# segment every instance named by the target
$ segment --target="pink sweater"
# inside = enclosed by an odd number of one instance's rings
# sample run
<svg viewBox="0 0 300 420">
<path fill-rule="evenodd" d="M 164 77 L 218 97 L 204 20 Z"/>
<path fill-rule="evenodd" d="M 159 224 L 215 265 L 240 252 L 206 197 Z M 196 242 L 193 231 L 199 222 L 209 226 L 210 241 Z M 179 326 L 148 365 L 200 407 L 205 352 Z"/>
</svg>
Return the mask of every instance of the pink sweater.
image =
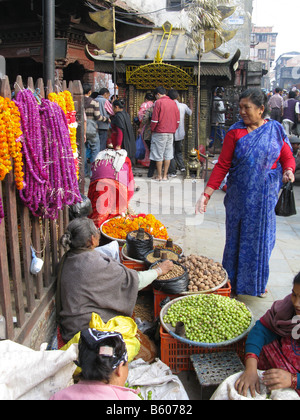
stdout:
<svg viewBox="0 0 300 420">
<path fill-rule="evenodd" d="M 123 387 L 107 384 L 101 382 L 91 381 L 86 381 L 82 380 L 77 384 L 73 385 L 58 392 L 53 395 L 49 400 L 141 400 L 138 396 L 138 391 Z"/>
</svg>

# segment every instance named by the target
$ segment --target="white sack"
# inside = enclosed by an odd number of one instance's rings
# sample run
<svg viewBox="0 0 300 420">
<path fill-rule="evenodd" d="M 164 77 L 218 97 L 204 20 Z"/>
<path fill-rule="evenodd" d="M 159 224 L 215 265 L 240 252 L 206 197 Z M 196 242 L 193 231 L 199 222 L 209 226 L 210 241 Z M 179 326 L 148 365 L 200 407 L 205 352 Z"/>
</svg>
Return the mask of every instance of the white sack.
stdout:
<svg viewBox="0 0 300 420">
<path fill-rule="evenodd" d="M 268 391 L 266 387 L 262 381 L 262 377 L 263 371 L 258 370 L 258 374 L 260 383 L 260 394 L 256 393 L 255 399 L 254 397 L 253 399 L 248 389 L 247 398 L 239 394 L 238 393 L 235 388 L 235 383 L 240 376 L 243 372 L 237 373 L 229 377 L 219 386 L 210 399 L 213 400 L 300 400 L 300 398 L 297 393 L 297 392 L 291 389 L 281 389 L 273 391 L 268 395 Z"/>
<path fill-rule="evenodd" d="M 158 359 L 154 362 L 150 364 L 141 359 L 137 359 L 130 363 L 129 368 L 129 372 L 127 381 L 130 387 L 133 386 L 138 386 L 144 399 L 147 400 L 148 392 L 152 390 L 152 400 L 189 400 L 189 398 L 180 379 L 175 375 L 172 372 L 168 366 Z"/>
<path fill-rule="evenodd" d="M 77 359 L 78 351 L 78 345 L 74 344 L 66 351 L 57 350 L 55 351 L 35 351 L 27 347 L 8 340 L 0 341 L 0 400 L 47 400 L 56 392 L 68 386 L 72 380 L 72 376 L 77 366 L 72 362 Z"/>
</svg>

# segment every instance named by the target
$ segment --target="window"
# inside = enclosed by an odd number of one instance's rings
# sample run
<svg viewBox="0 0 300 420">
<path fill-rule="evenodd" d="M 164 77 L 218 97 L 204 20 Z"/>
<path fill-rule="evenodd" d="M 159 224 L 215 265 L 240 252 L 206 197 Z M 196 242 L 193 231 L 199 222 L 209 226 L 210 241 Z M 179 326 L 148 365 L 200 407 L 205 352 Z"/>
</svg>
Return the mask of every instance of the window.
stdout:
<svg viewBox="0 0 300 420">
<path fill-rule="evenodd" d="M 265 34 L 259 34 L 258 36 L 257 34 L 258 41 L 261 42 L 267 42 L 268 40 L 268 36 Z"/>
<path fill-rule="evenodd" d="M 168 11 L 180 11 L 184 6 L 186 2 L 186 0 L 167 0 L 167 4 L 166 9 Z"/>
<path fill-rule="evenodd" d="M 264 49 L 259 49 L 258 52 L 258 59 L 266 59 L 266 50 Z"/>
</svg>

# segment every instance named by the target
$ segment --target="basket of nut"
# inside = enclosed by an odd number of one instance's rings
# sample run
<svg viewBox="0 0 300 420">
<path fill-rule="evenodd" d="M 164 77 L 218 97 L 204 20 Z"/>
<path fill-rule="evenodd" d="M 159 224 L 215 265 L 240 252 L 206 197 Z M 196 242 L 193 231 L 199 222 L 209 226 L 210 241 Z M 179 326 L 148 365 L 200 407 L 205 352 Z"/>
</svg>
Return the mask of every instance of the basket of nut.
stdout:
<svg viewBox="0 0 300 420">
<path fill-rule="evenodd" d="M 160 276 L 152 283 L 154 288 L 154 289 L 162 291 L 166 293 L 173 294 L 178 294 L 183 292 L 187 290 L 189 279 L 187 269 L 176 261 L 173 261 L 173 269 L 166 274 Z M 150 266 L 150 269 L 155 268 L 156 264 L 157 265 L 164 260 L 159 260 Z"/>
<path fill-rule="evenodd" d="M 174 261 L 178 261 L 179 259 L 179 255 L 171 250 L 167 249 L 159 248 L 154 248 L 153 250 L 146 254 L 145 258 L 145 262 L 147 266 L 150 266 L 156 262 L 162 259 L 168 259 Z"/>
<path fill-rule="evenodd" d="M 215 261 L 207 257 L 192 254 L 189 256 L 184 256 L 177 261 L 184 266 L 187 270 L 189 275 L 189 281 L 188 285 L 187 290 L 181 293 L 184 295 L 188 294 L 207 293 L 215 291 L 224 286 L 228 281 L 228 275 L 226 271 L 223 267 L 221 263 Z"/>
</svg>

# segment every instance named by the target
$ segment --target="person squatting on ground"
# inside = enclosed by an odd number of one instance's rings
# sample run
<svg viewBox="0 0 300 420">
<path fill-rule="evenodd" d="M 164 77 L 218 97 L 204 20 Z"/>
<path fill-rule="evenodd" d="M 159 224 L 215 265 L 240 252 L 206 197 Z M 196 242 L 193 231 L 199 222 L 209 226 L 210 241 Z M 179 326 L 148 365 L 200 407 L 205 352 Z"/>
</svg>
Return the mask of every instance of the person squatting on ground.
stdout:
<svg viewBox="0 0 300 420">
<path fill-rule="evenodd" d="M 104 332 L 89 328 L 81 332 L 78 348 L 78 361 L 74 362 L 81 368 L 81 372 L 79 376 L 79 382 L 64 389 L 53 395 L 49 400 L 140 400 L 136 391 L 125 387 L 128 374 L 128 356 L 125 343 L 121 334 L 117 332 Z"/>
<path fill-rule="evenodd" d="M 89 217 L 94 221 L 96 227 L 100 228 L 101 224 L 107 220 L 126 212 L 128 210 L 130 201 L 134 195 L 135 185 L 131 162 L 127 155 L 126 150 L 122 149 L 117 150 L 109 149 L 105 149 L 98 154 L 91 170 L 91 176 L 88 193 L 88 198 L 90 199 L 92 207 L 92 212 Z"/>
<path fill-rule="evenodd" d="M 226 213 L 226 241 L 223 256 L 223 265 L 227 272 L 232 285 L 232 290 L 237 294 L 257 296 L 264 296 L 269 276 L 269 262 L 276 238 L 276 220 L 275 209 L 278 199 L 281 183 L 294 182 L 295 160 L 293 156 L 290 143 L 281 124 L 276 121 L 265 119 L 267 99 L 265 94 L 259 89 L 247 89 L 240 97 L 239 101 L 241 120 L 233 125 L 227 132 L 221 153 L 203 193 L 196 204 L 195 213 L 205 213 L 212 194 L 218 189 L 225 176 L 229 172 L 227 180 L 227 190 L 224 202 Z"/>
<path fill-rule="evenodd" d="M 243 396 L 247 396 L 247 391 L 250 390 L 252 397 L 255 397 L 255 391 L 260 392 L 257 369 L 265 371 L 263 377 L 263 381 L 270 391 L 283 388 L 292 388 L 300 395 L 300 289 L 300 272 L 294 277 L 292 293 L 284 298 L 283 300 L 275 301 L 270 310 L 258 321 L 250 332 L 246 342 L 245 371 L 235 383 L 236 390 Z"/>
<path fill-rule="evenodd" d="M 157 268 L 139 272 L 128 268 L 114 259 L 101 253 L 101 249 L 95 250 L 99 247 L 100 233 L 91 219 L 85 218 L 78 218 L 70 222 L 65 233 L 61 238 L 60 242 L 67 251 L 62 258 L 58 268 L 56 301 L 57 319 L 63 340 L 67 342 L 75 336 L 78 332 L 88 328 L 93 312 L 99 315 L 105 323 L 117 316 L 126 316 L 131 317 L 136 303 L 138 292 L 149 285 L 160 276 L 169 272 L 174 264 L 168 260 L 162 262 Z"/>
</svg>

